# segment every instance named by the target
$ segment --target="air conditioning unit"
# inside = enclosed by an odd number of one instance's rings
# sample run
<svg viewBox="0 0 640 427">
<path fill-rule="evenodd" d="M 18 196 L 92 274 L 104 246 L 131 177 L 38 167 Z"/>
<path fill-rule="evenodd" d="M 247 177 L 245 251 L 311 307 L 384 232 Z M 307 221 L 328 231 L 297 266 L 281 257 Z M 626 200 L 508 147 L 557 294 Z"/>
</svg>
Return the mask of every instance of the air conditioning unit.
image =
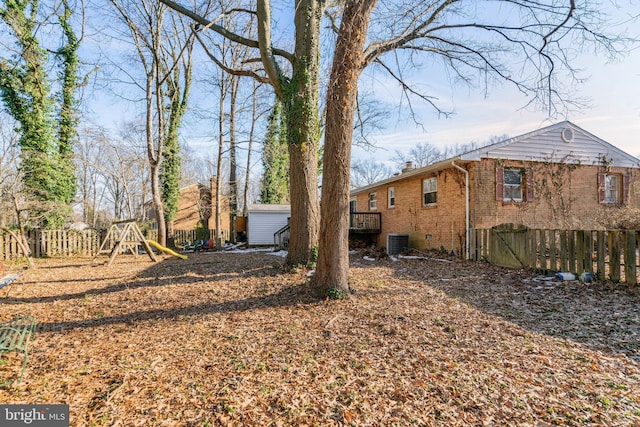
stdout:
<svg viewBox="0 0 640 427">
<path fill-rule="evenodd" d="M 396 255 L 401 253 L 409 248 L 409 234 L 387 234 L 387 244 L 386 246 L 388 255 Z"/>
</svg>

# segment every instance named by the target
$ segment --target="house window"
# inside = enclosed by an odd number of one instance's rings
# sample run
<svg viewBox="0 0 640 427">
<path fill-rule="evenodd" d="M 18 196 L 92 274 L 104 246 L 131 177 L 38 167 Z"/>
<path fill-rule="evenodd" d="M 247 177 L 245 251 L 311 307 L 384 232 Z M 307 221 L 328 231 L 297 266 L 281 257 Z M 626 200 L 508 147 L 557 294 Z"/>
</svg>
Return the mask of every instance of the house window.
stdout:
<svg viewBox="0 0 640 427">
<path fill-rule="evenodd" d="M 502 202 L 533 202 L 535 199 L 533 171 L 531 169 L 517 168 L 496 168 L 496 200 Z"/>
<path fill-rule="evenodd" d="M 628 175 L 616 174 L 598 173 L 598 184 L 599 188 L 598 193 L 598 198 L 600 203 L 610 205 L 619 205 L 628 203 L 629 185 Z"/>
<path fill-rule="evenodd" d="M 394 187 L 390 187 L 388 190 L 388 207 L 390 208 L 394 208 L 395 206 L 395 189 Z"/>
<path fill-rule="evenodd" d="M 604 203 L 611 204 L 618 204 L 620 201 L 620 179 L 619 175 L 613 174 L 606 174 L 604 178 L 604 193 L 605 191 L 604 199 Z"/>
<path fill-rule="evenodd" d="M 423 181 L 423 206 L 435 205 L 437 200 L 437 181 L 435 177 L 431 178 L 425 179 Z"/>
<path fill-rule="evenodd" d="M 520 169 L 504 169 L 504 193 L 503 200 L 507 202 L 523 202 L 523 171 Z"/>
<path fill-rule="evenodd" d="M 376 197 L 376 193 L 369 193 L 369 210 L 377 210 L 377 204 Z"/>
<path fill-rule="evenodd" d="M 350 199 L 349 206 L 350 212 L 352 213 L 357 211 L 357 200 L 355 197 Z"/>
</svg>

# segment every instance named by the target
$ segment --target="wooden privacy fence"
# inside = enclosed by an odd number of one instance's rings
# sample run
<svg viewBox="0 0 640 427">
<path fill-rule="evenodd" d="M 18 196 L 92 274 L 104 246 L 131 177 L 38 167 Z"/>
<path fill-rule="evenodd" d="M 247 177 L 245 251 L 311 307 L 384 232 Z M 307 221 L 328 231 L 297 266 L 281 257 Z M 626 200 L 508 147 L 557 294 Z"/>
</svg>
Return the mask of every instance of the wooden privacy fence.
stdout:
<svg viewBox="0 0 640 427">
<path fill-rule="evenodd" d="M 174 234 L 173 241 L 174 245 L 179 248 L 183 246 L 186 242 L 192 243 L 195 241 L 200 240 L 215 239 L 215 229 L 193 229 L 191 230 L 174 230 Z M 223 243 L 226 241 L 230 240 L 230 230 L 221 230 L 220 235 L 221 242 Z"/>
<path fill-rule="evenodd" d="M 33 257 L 66 256 L 92 256 L 98 251 L 101 241 L 101 235 L 99 231 L 93 230 L 86 230 L 82 231 L 72 230 L 31 230 L 27 232 L 27 238 L 29 245 L 29 249 Z M 23 257 L 25 256 L 19 249 L 17 241 L 8 233 L 0 233 L 0 259 L 5 260 L 11 260 Z"/>
<path fill-rule="evenodd" d="M 595 274 L 597 278 L 632 284 L 638 284 L 639 252 L 640 230 L 575 230 L 529 229 L 508 224 L 488 229 L 471 229 L 470 234 L 470 258 L 474 260 L 485 260 L 497 265 L 520 268 L 533 268 L 545 271 L 556 271 L 571 272 L 577 275 L 586 272 Z"/>
</svg>

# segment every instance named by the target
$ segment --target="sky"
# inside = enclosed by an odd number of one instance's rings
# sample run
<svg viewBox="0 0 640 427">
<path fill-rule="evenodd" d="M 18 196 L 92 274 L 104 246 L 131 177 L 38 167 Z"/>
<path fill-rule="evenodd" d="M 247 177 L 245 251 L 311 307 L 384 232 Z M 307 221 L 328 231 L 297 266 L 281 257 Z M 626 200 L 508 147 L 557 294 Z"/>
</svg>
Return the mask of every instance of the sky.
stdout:
<svg viewBox="0 0 640 427">
<path fill-rule="evenodd" d="M 418 143 L 429 143 L 440 148 L 456 144 L 488 141 L 492 136 L 503 135 L 514 137 L 564 120 L 568 120 L 589 132 L 634 156 L 640 156 L 640 46 L 615 63 L 606 63 L 605 58 L 586 56 L 580 59 L 581 74 L 587 79 L 576 87 L 576 96 L 588 99 L 588 108 L 569 112 L 566 116 L 551 118 L 544 112 L 521 109 L 529 100 L 512 88 L 504 85 L 490 89 L 486 96 L 483 91 L 460 87 L 440 88 L 439 103 L 454 112 L 450 118 L 439 117 L 428 105 L 417 105 L 418 116 L 422 122 L 419 126 L 407 116 L 406 111 L 390 111 L 393 124 L 370 138 L 378 148 L 372 151 L 355 146 L 352 153 L 354 159 L 371 159 L 393 165 L 389 158 L 394 157 L 395 151 L 406 152 Z M 401 98 L 398 88 L 379 84 L 377 93 L 389 103 L 399 103 Z"/>
<path fill-rule="evenodd" d="M 563 120 L 568 120 L 632 155 L 640 157 L 640 44 L 614 63 L 607 63 L 603 56 L 582 55 L 576 62 L 584 81 L 576 87 L 576 97 L 588 99 L 589 107 L 570 112 L 566 116 L 549 118 L 545 112 L 522 108 L 529 99 L 507 84 L 490 87 L 486 94 L 481 88 L 471 88 L 450 82 L 446 76 L 431 69 L 416 70 L 411 77 L 414 83 L 424 93 L 435 96 L 440 107 L 453 113 L 449 118 L 440 117 L 427 103 L 413 99 L 413 106 L 420 125 L 411 119 L 402 96 L 398 85 L 379 73 L 369 75 L 366 70 L 360 82 L 362 90 L 374 94 L 389 115 L 382 127 L 367 136 L 376 148 L 353 147 L 352 160 L 373 160 L 395 166 L 391 158 L 395 156 L 396 150 L 405 153 L 419 143 L 430 143 L 442 149 L 448 146 L 473 142 L 482 143 L 497 135 L 517 136 Z M 187 143 L 197 152 L 205 152 L 208 158 L 214 150 L 211 122 L 197 121 L 185 129 Z M 127 107 L 115 107 L 109 102 L 100 101 L 94 107 L 100 116 L 111 125 L 122 120 L 122 115 L 129 117 L 135 111 Z M 205 97 L 203 108 L 213 108 L 217 102 L 206 89 L 201 95 Z M 637 11 L 622 9 L 621 14 L 637 13 Z M 282 18 L 282 22 L 291 25 L 291 20 Z M 634 3 L 630 1 L 628 9 L 634 9 Z M 276 45 L 284 45 L 285 41 L 280 40 Z M 259 156 L 254 156 L 255 162 L 259 162 Z M 628 36 L 640 37 L 640 33 Z"/>
</svg>

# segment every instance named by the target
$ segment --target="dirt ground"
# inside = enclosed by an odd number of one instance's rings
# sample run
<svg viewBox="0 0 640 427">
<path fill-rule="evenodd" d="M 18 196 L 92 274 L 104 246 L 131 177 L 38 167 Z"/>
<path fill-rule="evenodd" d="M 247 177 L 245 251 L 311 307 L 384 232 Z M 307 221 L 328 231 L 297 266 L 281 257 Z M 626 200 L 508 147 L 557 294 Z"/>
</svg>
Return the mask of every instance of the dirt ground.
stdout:
<svg viewBox="0 0 640 427">
<path fill-rule="evenodd" d="M 12 286 L 0 290 L 0 322 L 25 313 L 38 320 L 23 381 L 0 391 L 1 403 L 69 403 L 72 426 L 202 426 L 225 425 L 304 426 L 507 425 L 530 426 L 564 425 L 640 426 L 640 291 L 623 285 L 546 281 L 531 272 L 508 270 L 481 263 L 430 259 L 374 259 L 352 254 L 351 282 L 356 293 L 342 300 L 318 300 L 309 286 L 308 271 L 284 271 L 282 258 L 266 252 L 238 253 L 190 253 L 188 261 L 165 256 L 155 265 L 147 257 L 119 256 L 111 267 L 85 259 L 39 260 L 37 270 L 25 271 Z M 10 354 L 0 369 L 0 378 L 19 373 L 20 359 Z"/>
</svg>

